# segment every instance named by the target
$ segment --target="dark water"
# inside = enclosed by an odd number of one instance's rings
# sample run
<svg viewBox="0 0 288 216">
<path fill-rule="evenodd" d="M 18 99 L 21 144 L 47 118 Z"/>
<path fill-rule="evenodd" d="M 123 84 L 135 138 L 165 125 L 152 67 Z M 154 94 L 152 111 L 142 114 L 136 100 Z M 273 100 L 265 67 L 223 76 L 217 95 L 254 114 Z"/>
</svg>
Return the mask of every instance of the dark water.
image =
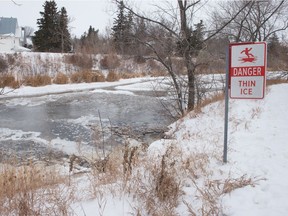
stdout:
<svg viewBox="0 0 288 216">
<path fill-rule="evenodd" d="M 171 121 L 165 114 L 157 98 L 150 93 L 140 93 L 136 96 L 108 93 L 83 92 L 79 93 L 74 93 L 28 98 L 18 98 L 6 100 L 4 99 L 0 100 L 0 157 L 4 158 L 8 155 L 15 154 L 21 158 L 31 155 L 41 159 L 49 153 L 60 155 L 61 149 L 49 146 L 49 141 L 57 139 L 61 146 L 61 140 L 71 142 L 81 142 L 83 145 L 92 146 L 96 139 L 101 139 L 101 142 L 112 142 L 120 144 L 123 140 L 123 133 L 126 138 L 131 137 L 146 142 L 150 141 L 151 137 L 145 135 L 145 131 L 159 131 L 164 130 Z"/>
</svg>

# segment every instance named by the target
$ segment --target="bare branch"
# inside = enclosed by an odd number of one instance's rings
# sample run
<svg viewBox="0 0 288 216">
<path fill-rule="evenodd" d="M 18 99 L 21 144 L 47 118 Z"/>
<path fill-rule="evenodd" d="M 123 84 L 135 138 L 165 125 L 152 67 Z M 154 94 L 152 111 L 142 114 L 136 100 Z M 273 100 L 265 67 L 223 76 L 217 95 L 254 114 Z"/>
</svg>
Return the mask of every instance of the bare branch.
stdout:
<svg viewBox="0 0 288 216">
<path fill-rule="evenodd" d="M 19 6 L 23 5 L 18 3 L 15 1 L 15 0 L 11 0 L 15 5 Z"/>
<path fill-rule="evenodd" d="M 137 13 L 132 9 L 128 7 L 128 6 L 124 4 L 124 8 L 134 15 L 135 16 L 146 21 L 156 24 L 162 27 L 175 36 L 178 36 L 175 32 L 166 25 L 159 21 L 155 20 L 152 19 L 141 15 Z M 121 2 L 118 0 L 116 0 L 116 3 L 118 4 Z"/>
<path fill-rule="evenodd" d="M 211 35 L 204 40 L 205 43 L 207 41 L 219 33 L 233 21 L 250 3 L 249 1 L 233 16 L 233 17 L 221 27 L 218 29 Z"/>
</svg>

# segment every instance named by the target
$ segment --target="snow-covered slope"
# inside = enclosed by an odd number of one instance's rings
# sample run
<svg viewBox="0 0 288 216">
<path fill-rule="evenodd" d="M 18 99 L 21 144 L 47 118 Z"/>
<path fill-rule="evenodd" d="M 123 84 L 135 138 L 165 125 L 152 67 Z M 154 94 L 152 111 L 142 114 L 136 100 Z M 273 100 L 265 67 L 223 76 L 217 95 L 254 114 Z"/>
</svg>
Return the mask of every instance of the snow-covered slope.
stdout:
<svg viewBox="0 0 288 216">
<path fill-rule="evenodd" d="M 231 101 L 230 112 L 230 122 L 229 162 L 227 165 L 233 172 L 237 172 L 253 176 L 264 179 L 257 184 L 254 188 L 246 188 L 235 191 L 230 195 L 225 197 L 223 203 L 231 209 L 227 211 L 227 215 L 262 215 L 260 216 L 269 215 L 280 216 L 288 215 L 288 207 L 287 203 L 288 191 L 288 130 L 288 84 L 270 86 L 265 100 L 253 101 L 245 100 Z"/>
<path fill-rule="evenodd" d="M 172 127 L 171 134 L 175 132 L 175 137 L 179 146 L 188 154 L 192 152 L 207 153 L 211 156 L 214 155 L 216 159 L 210 161 L 210 167 L 214 173 L 210 178 L 218 180 L 227 176 L 234 178 L 238 178 L 244 176 L 251 178 L 254 182 L 253 187 L 249 186 L 238 189 L 224 195 L 222 201 L 224 215 L 243 216 L 261 216 L 266 215 L 281 216 L 288 215 L 288 207 L 287 203 L 288 193 L 288 111 L 288 84 L 268 86 L 267 95 L 263 100 L 230 100 L 229 105 L 228 159 L 228 163 L 224 164 L 220 162 L 223 153 L 224 101 L 214 103 L 203 108 L 202 112 L 195 114 L 192 113 L 183 120 L 176 122 Z M 150 147 L 150 151 L 164 151 L 158 142 Z M 193 194 L 187 194 L 187 196 L 193 197 Z"/>
<path fill-rule="evenodd" d="M 172 167 L 165 171 L 171 172 L 181 185 L 181 189 L 184 193 L 180 195 L 178 206 L 174 210 L 170 205 L 169 215 L 211 215 L 252 216 L 283 216 L 288 215 L 287 199 L 288 195 L 288 112 L 288 84 L 280 84 L 267 87 L 266 97 L 262 100 L 230 100 L 229 107 L 228 163 L 222 163 L 223 149 L 224 109 L 224 101 L 218 101 L 207 106 L 197 113 L 192 112 L 184 118 L 174 123 L 167 135 L 168 139 L 159 140 L 151 144 L 148 149 L 147 161 L 156 166 L 162 162 L 164 154 Z M 94 215 L 102 210 L 103 215 L 137 215 L 140 211 L 140 215 L 161 215 L 161 213 L 149 214 L 145 208 L 148 200 L 135 198 L 132 194 L 122 194 L 121 196 L 112 197 L 108 194 L 105 198 L 105 209 L 99 208 L 99 199 L 79 203 L 74 206 L 77 214 Z M 160 204 L 153 209 L 160 209 L 167 204 Z M 142 179 L 150 177 L 143 174 Z M 140 176 L 141 168 L 136 171 Z"/>
</svg>

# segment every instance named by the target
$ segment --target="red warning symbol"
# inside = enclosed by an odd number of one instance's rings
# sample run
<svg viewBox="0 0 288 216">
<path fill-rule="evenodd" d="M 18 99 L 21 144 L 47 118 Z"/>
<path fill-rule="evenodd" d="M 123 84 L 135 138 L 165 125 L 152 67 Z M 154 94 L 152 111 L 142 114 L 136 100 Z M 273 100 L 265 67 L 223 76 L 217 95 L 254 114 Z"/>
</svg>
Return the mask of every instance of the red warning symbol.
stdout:
<svg viewBox="0 0 288 216">
<path fill-rule="evenodd" d="M 238 58 L 240 59 L 238 60 L 241 61 L 243 63 L 250 62 L 252 63 L 256 61 L 257 59 L 258 58 L 254 56 L 251 52 L 252 48 L 248 48 L 246 47 L 245 49 L 241 51 L 241 54 L 247 55 L 243 57 Z"/>
</svg>

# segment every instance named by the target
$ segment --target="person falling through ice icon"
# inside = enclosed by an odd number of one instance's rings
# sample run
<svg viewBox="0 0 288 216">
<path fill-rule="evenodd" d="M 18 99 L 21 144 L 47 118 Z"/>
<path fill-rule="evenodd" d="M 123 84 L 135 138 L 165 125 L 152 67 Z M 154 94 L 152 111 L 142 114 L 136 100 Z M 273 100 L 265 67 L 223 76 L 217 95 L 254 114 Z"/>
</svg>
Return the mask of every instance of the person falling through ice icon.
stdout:
<svg viewBox="0 0 288 216">
<path fill-rule="evenodd" d="M 244 53 L 245 53 L 245 54 L 247 57 L 248 58 L 252 57 L 253 59 L 254 55 L 249 52 L 253 49 L 252 48 L 248 49 L 247 46 L 241 53 L 241 54 Z"/>
<path fill-rule="evenodd" d="M 247 62 L 252 62 L 256 61 L 256 57 L 251 53 L 250 53 L 252 49 L 253 48 L 250 48 L 246 47 L 245 49 L 241 51 L 241 54 L 244 54 L 248 57 L 243 57 L 239 59 L 244 63 Z"/>
</svg>

